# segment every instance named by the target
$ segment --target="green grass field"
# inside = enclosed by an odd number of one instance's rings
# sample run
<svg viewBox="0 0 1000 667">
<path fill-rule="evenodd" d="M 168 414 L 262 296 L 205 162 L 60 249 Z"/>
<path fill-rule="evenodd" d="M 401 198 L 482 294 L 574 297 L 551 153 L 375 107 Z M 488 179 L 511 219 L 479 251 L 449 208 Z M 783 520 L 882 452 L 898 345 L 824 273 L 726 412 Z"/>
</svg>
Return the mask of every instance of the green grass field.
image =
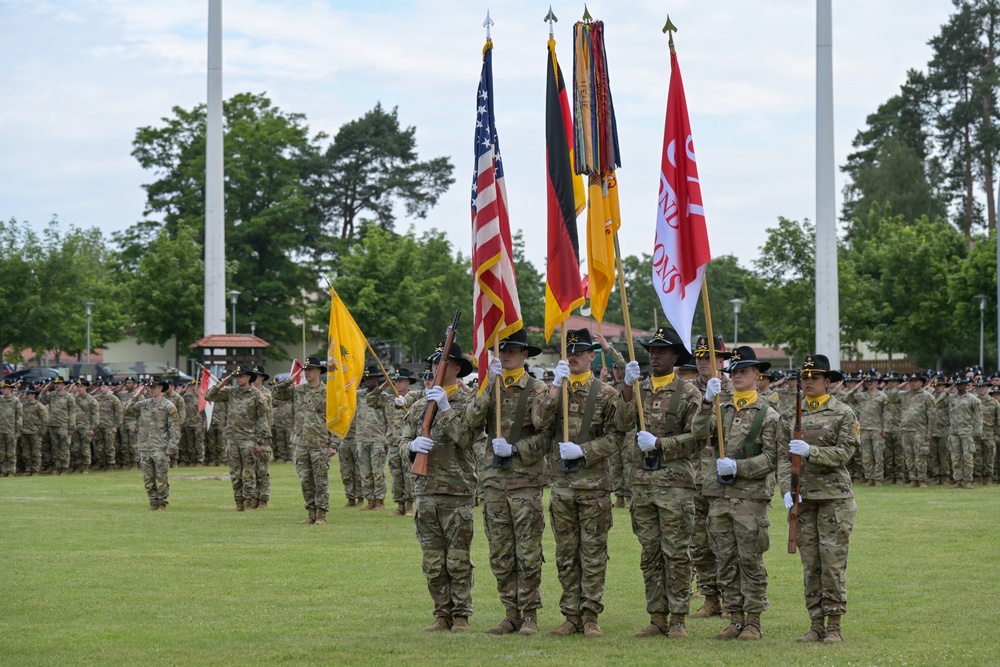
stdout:
<svg viewBox="0 0 1000 667">
<path fill-rule="evenodd" d="M 711 637 L 726 625 L 721 619 L 688 620 L 689 640 L 637 640 L 630 635 L 647 624 L 637 545 L 626 510 L 614 510 L 602 639 L 490 636 L 483 632 L 502 618 L 479 516 L 473 546 L 477 569 L 471 634 L 427 634 L 421 629 L 433 620 L 411 519 L 344 508 L 338 480 L 327 527 L 294 525 L 305 514 L 292 465 L 272 466 L 272 509 L 235 514 L 228 480 L 189 478 L 195 475 L 224 475 L 223 468 L 172 469 L 171 504 L 167 512 L 149 512 L 139 472 L 0 479 L 0 664 L 250 665 L 255 664 L 492 664 L 851 665 L 994 665 L 1000 662 L 998 558 L 1000 487 L 960 491 L 939 487 L 921 490 L 892 487 L 858 489 L 859 514 L 852 539 L 849 573 L 849 613 L 844 622 L 845 643 L 837 646 L 799 645 L 793 641 L 807 629 L 798 556 L 785 554 L 787 534 L 783 508 L 773 510 L 772 549 L 767 555 L 771 609 L 763 618 L 764 639 L 758 643 L 720 642 Z M 561 622 L 551 533 L 546 533 L 541 633 Z"/>
</svg>

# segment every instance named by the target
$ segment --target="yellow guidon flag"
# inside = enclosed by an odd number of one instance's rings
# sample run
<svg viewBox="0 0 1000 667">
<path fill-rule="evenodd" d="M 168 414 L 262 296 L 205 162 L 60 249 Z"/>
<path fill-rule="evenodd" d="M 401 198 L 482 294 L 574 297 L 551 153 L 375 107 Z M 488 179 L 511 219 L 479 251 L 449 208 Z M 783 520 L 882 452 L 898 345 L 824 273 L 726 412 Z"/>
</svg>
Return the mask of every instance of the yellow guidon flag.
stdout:
<svg viewBox="0 0 1000 667">
<path fill-rule="evenodd" d="M 614 237 L 621 226 L 621 219 L 617 183 L 615 172 L 611 171 L 603 176 L 591 176 L 589 183 L 588 217 L 587 222 L 589 286 L 591 306 L 594 318 L 599 322 L 603 320 L 610 294 L 614 285 L 616 275 Z"/>
<path fill-rule="evenodd" d="M 327 358 L 326 413 L 326 422 L 328 430 L 341 438 L 346 437 L 357 409 L 357 390 L 363 377 L 367 341 L 337 292 L 330 286 L 331 304 Z"/>
</svg>

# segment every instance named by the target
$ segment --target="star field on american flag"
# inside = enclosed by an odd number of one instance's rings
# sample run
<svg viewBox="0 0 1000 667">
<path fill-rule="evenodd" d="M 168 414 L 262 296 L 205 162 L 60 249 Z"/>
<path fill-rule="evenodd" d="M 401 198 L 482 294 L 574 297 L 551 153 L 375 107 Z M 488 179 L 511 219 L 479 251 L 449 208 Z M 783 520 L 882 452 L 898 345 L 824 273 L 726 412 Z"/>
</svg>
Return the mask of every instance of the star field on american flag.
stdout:
<svg viewBox="0 0 1000 667">
<path fill-rule="evenodd" d="M 476 200 L 479 192 L 480 160 L 486 153 L 492 151 L 495 177 L 498 181 L 503 178 L 503 172 L 493 110 L 493 103 L 491 98 L 492 86 L 492 68 L 483 67 L 477 94 L 478 103 L 477 110 L 476 131 L 474 144 L 475 154 L 472 182 L 471 204 L 473 217 L 477 209 Z"/>
</svg>

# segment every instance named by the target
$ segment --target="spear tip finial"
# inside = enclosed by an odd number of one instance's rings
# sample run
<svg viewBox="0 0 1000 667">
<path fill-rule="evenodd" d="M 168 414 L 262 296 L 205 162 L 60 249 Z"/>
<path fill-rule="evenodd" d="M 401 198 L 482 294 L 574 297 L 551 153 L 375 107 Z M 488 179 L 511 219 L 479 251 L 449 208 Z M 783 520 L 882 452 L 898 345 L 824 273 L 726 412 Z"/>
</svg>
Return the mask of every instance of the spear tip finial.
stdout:
<svg viewBox="0 0 1000 667">
<path fill-rule="evenodd" d="M 663 26 L 662 33 L 675 32 L 679 29 L 675 26 L 672 22 L 668 14 L 664 28 Z"/>
<path fill-rule="evenodd" d="M 542 19 L 546 22 L 553 23 L 559 21 L 554 13 L 551 4 L 550 6 L 547 15 Z"/>
<path fill-rule="evenodd" d="M 491 39 L 491 34 L 490 28 L 494 25 L 494 21 L 491 19 L 490 14 L 488 9 L 487 12 L 486 17 L 484 20 L 482 25 L 486 30 L 486 36 L 487 40 Z"/>
<path fill-rule="evenodd" d="M 588 9 L 586 3 L 585 4 L 584 12 L 582 20 L 586 22 L 590 22 L 593 20 L 591 14 L 590 14 Z"/>
</svg>

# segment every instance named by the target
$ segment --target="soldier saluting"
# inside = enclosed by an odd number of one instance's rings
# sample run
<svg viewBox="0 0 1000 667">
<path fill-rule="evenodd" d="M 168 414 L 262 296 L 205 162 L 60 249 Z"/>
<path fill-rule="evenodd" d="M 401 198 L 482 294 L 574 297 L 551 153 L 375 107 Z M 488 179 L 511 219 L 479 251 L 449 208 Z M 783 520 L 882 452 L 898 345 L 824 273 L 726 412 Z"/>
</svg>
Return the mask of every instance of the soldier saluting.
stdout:
<svg viewBox="0 0 1000 667">
<path fill-rule="evenodd" d="M 170 465 L 170 457 L 176 452 L 180 436 L 180 424 L 178 412 L 174 404 L 163 397 L 169 386 L 169 382 L 162 380 L 151 380 L 149 384 L 141 388 L 125 405 L 124 414 L 138 421 L 138 443 L 139 461 L 151 510 L 165 510 L 169 500 L 169 484 L 168 477 Z M 143 400 L 148 388 L 151 397 Z"/>
</svg>

